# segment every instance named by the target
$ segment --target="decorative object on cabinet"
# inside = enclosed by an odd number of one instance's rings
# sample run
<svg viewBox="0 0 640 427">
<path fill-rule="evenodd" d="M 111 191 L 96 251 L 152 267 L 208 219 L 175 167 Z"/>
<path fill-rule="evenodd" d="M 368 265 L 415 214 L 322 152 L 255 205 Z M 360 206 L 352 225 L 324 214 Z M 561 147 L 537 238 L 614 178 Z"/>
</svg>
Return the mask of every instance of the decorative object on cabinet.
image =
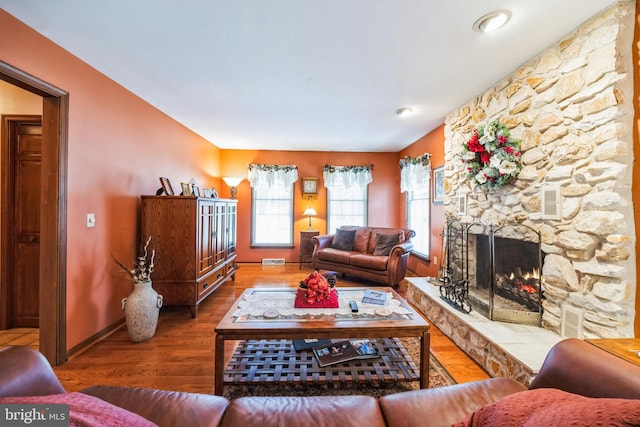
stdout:
<svg viewBox="0 0 640 427">
<path fill-rule="evenodd" d="M 319 235 L 319 231 L 315 230 L 309 231 L 300 231 L 300 242 L 299 265 L 299 269 L 301 269 L 303 263 L 311 263 L 313 251 L 313 243 L 312 238 Z"/>
<path fill-rule="evenodd" d="M 309 200 L 317 198 L 318 188 L 318 177 L 302 177 L 302 194 L 303 198 Z"/>
<path fill-rule="evenodd" d="M 444 201 L 444 165 L 433 169 L 433 178 L 432 189 L 433 187 L 432 196 L 432 200 L 434 204 L 442 204 Z"/>
<path fill-rule="evenodd" d="M 130 270 L 116 259 L 114 257 L 115 262 L 125 271 L 127 272 L 134 282 L 134 291 L 127 297 L 122 299 L 122 310 L 125 311 L 125 318 L 129 337 L 132 342 L 140 342 L 148 340 L 155 335 L 159 315 L 159 311 L 163 304 L 163 296 L 158 294 L 152 287 L 151 274 L 154 269 L 155 249 L 149 255 L 149 247 L 151 240 L 150 236 L 146 242 L 143 251 L 143 255 L 139 256 L 133 269 Z"/>
<path fill-rule="evenodd" d="M 237 201 L 228 199 L 142 196 L 141 219 L 141 235 L 153 235 L 156 242 L 155 249 L 162 262 L 154 272 L 153 287 L 164 295 L 164 305 L 184 305 L 189 307 L 193 319 L 197 316 L 198 304 L 213 292 L 229 278 L 235 280 L 236 264 L 236 233 Z"/>
<path fill-rule="evenodd" d="M 308 217 L 309 223 L 307 231 L 311 231 L 313 230 L 311 220 L 312 216 L 317 216 L 317 212 L 312 207 L 308 207 L 303 213 L 303 215 Z"/>
<path fill-rule="evenodd" d="M 200 192 L 199 188 L 196 184 L 192 184 L 192 195 L 198 197 L 200 197 Z"/>
<path fill-rule="evenodd" d="M 168 178 L 164 177 L 159 177 L 160 181 L 165 195 L 173 196 L 174 192 L 170 182 Z"/>
<path fill-rule="evenodd" d="M 223 177 L 224 182 L 230 187 L 230 195 L 231 199 L 235 199 L 236 197 L 237 191 L 237 187 L 243 180 L 243 178 L 239 177 Z"/>
<path fill-rule="evenodd" d="M 186 183 L 182 182 L 181 185 L 182 190 L 182 194 L 180 195 L 186 196 L 190 196 L 191 194 L 191 188 L 189 183 Z"/>
</svg>

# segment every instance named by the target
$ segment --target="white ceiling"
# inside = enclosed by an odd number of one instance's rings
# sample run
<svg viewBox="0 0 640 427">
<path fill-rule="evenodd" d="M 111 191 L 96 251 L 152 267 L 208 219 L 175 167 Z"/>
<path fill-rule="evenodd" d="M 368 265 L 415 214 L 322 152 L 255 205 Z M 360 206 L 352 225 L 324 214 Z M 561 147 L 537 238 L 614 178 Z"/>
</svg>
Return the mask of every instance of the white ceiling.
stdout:
<svg viewBox="0 0 640 427">
<path fill-rule="evenodd" d="M 374 152 L 400 151 L 442 123 L 445 115 L 461 106 L 615 1 L 607 0 L 169 0 L 0 0 L 0 7 L 221 148 Z M 480 34 L 471 29 L 476 18 L 498 8 L 512 11 L 511 22 L 497 33 Z M 402 106 L 414 109 L 413 116 L 400 118 L 393 112 Z"/>
</svg>

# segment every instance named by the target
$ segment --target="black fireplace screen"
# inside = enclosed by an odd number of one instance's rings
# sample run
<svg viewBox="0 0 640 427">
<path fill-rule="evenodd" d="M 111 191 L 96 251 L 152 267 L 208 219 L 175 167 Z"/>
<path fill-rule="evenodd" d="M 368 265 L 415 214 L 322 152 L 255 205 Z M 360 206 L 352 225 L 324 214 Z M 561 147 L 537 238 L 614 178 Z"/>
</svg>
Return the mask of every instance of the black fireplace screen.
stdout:
<svg viewBox="0 0 640 427">
<path fill-rule="evenodd" d="M 467 224 L 462 227 L 458 221 L 454 221 L 446 227 L 452 226 L 455 233 L 447 233 L 447 238 L 452 234 L 456 237 L 445 241 L 447 256 L 447 267 L 444 271 L 450 276 L 442 280 L 443 286 L 464 286 L 464 294 L 469 306 L 489 319 L 517 323 L 540 325 L 542 316 L 542 303 L 543 293 L 540 274 L 543 260 L 542 256 L 540 234 L 530 227 L 522 224 L 510 224 L 496 228 L 477 223 Z M 466 302 L 449 301 L 456 308 L 464 307 Z M 446 301 L 446 295 L 453 293 L 441 288 L 441 294 Z"/>
</svg>

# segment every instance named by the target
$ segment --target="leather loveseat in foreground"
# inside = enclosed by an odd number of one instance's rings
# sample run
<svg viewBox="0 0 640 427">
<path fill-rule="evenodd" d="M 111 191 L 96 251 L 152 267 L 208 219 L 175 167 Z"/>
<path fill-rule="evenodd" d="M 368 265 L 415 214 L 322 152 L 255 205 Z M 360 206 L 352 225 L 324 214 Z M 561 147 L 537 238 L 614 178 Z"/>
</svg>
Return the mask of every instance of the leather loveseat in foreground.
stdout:
<svg viewBox="0 0 640 427">
<path fill-rule="evenodd" d="M 6 396 L 28 396 L 11 398 L 10 404 L 35 396 L 43 403 L 55 396 L 96 400 L 103 411 L 108 404 L 119 417 L 130 415 L 131 421 L 122 425 L 143 425 L 149 420 L 161 426 L 228 426 L 256 427 L 287 426 L 393 427 L 471 425 L 523 425 L 526 420 L 532 425 L 569 425 L 577 420 L 583 425 L 640 425 L 640 368 L 582 341 L 567 339 L 559 343 L 549 352 L 541 370 L 528 389 L 519 383 L 503 377 L 445 387 L 412 391 L 389 395 L 379 399 L 363 396 L 267 397 L 245 397 L 230 401 L 218 396 L 115 386 L 92 386 L 79 393 L 66 393 L 43 356 L 28 347 L 13 347 L 0 351 L 0 404 L 8 403 Z M 80 413 L 87 408 L 76 408 Z M 114 425 L 103 421 L 101 425 Z"/>
<path fill-rule="evenodd" d="M 314 246 L 312 257 L 312 267 L 317 270 L 324 269 L 374 281 L 391 286 L 399 284 L 405 277 L 408 259 L 413 247 L 411 239 L 415 234 L 414 230 L 398 228 L 344 226 L 339 228 L 335 234 L 316 236 L 312 238 Z"/>
</svg>

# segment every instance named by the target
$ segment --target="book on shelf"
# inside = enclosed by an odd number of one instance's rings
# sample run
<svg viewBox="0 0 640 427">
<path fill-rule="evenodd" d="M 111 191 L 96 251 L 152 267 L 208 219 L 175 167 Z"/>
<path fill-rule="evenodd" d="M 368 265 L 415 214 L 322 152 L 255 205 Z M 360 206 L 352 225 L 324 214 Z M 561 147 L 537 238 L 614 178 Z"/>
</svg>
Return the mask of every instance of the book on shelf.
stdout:
<svg viewBox="0 0 640 427">
<path fill-rule="evenodd" d="M 362 299 L 362 302 L 371 304 L 384 305 L 386 301 L 387 296 L 386 292 L 367 289 Z"/>
<path fill-rule="evenodd" d="M 356 359 L 365 359 L 378 357 L 378 353 L 373 343 L 367 339 L 358 339 L 356 340 L 345 340 L 319 346 L 313 347 L 313 351 L 317 359 L 320 366 L 323 367 L 331 365 Z"/>
</svg>

